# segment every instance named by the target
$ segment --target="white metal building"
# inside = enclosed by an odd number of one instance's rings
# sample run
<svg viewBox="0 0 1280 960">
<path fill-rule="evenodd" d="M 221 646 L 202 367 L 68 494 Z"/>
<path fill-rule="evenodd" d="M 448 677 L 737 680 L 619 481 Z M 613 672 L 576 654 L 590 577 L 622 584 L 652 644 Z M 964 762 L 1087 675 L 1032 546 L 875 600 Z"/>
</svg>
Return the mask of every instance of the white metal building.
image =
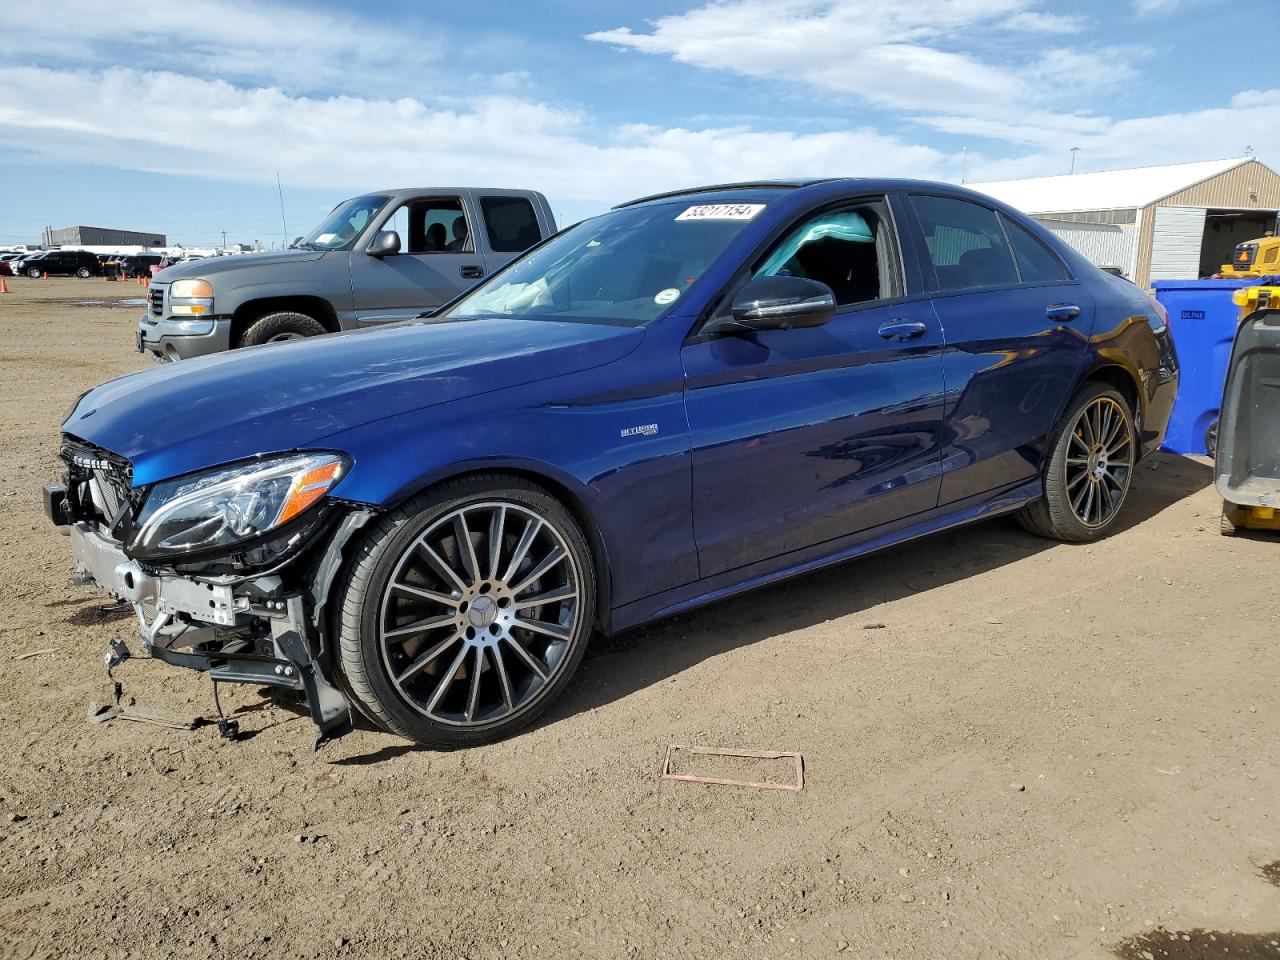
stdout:
<svg viewBox="0 0 1280 960">
<path fill-rule="evenodd" d="M 1141 287 L 1156 279 L 1190 279 L 1211 275 L 1231 260 L 1236 244 L 1274 232 L 1280 212 L 1280 175 L 1253 158 L 1239 158 L 1029 179 L 978 183 L 968 185 L 1030 214 L 1093 262 L 1118 266 Z"/>
</svg>

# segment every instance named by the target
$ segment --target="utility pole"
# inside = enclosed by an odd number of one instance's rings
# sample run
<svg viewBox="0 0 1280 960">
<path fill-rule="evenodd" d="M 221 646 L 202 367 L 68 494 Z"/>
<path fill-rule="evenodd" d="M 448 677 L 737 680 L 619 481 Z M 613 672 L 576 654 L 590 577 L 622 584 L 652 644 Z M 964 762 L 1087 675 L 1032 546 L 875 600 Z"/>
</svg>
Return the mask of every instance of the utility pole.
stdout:
<svg viewBox="0 0 1280 960">
<path fill-rule="evenodd" d="M 225 253 L 226 245 L 226 231 L 224 230 L 220 233 L 222 233 L 222 247 Z"/>
<path fill-rule="evenodd" d="M 1076 161 L 1076 155 L 1081 148 L 1078 146 L 1074 146 L 1070 148 L 1071 156 L 1070 174 L 1074 174 L 1074 170 Z"/>
<path fill-rule="evenodd" d="M 962 173 L 961 184 L 964 185 L 967 181 L 967 146 L 962 146 Z"/>
<path fill-rule="evenodd" d="M 279 171 L 277 171 L 277 182 L 284 237 L 284 247 L 287 248 L 289 244 L 289 240 L 287 224 L 285 217 L 282 189 Z"/>
</svg>

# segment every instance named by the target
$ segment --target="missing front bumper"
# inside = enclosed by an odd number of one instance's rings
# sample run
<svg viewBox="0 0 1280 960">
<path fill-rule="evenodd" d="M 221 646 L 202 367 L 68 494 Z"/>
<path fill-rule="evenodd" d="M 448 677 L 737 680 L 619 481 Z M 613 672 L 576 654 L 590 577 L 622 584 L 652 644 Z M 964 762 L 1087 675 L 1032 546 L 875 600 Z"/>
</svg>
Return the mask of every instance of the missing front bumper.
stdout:
<svg viewBox="0 0 1280 960">
<path fill-rule="evenodd" d="M 231 578 L 207 580 L 151 574 L 126 556 L 120 546 L 83 522 L 70 525 L 71 548 L 79 572 L 114 597 L 134 605 L 146 655 L 173 665 L 208 673 L 215 682 L 255 683 L 301 690 L 305 695 L 311 717 L 320 731 L 315 748 L 350 731 L 352 724 L 351 704 L 310 649 L 304 596 L 285 591 L 276 576 L 248 582 Z M 257 629 L 246 636 L 237 636 L 236 630 L 250 630 L 255 624 Z"/>
</svg>

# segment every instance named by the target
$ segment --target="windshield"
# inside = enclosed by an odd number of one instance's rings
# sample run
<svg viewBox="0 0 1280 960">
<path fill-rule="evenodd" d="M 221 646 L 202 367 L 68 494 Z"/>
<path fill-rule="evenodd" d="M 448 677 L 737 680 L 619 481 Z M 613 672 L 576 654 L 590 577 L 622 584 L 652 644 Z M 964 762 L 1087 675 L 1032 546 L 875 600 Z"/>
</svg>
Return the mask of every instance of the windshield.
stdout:
<svg viewBox="0 0 1280 960">
<path fill-rule="evenodd" d="M 763 203 L 691 204 L 686 201 L 620 209 L 569 228 L 457 302 L 444 316 L 457 317 L 503 316 L 524 319 L 577 318 L 645 325 L 671 307 L 764 207 Z"/>
<path fill-rule="evenodd" d="M 388 201 L 388 196 L 371 195 L 350 199 L 338 205 L 318 227 L 299 243 L 300 247 L 321 250 L 336 250 L 349 248 L 364 229 Z"/>
</svg>

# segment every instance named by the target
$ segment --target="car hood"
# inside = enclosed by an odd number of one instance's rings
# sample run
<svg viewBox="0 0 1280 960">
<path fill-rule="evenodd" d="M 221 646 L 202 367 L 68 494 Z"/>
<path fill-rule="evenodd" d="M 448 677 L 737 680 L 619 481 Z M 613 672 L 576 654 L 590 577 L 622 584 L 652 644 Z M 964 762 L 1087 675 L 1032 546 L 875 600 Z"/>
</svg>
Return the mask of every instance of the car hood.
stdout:
<svg viewBox="0 0 1280 960">
<path fill-rule="evenodd" d="M 326 251 L 295 249 L 272 252 L 251 253 L 202 258 L 188 262 L 175 264 L 160 271 L 154 279 L 158 282 L 171 282 L 175 280 L 191 278 L 205 278 L 221 273 L 248 267 L 279 265 L 317 260 L 324 255 Z"/>
<path fill-rule="evenodd" d="M 136 486 L 257 455 L 309 447 L 322 448 L 324 437 L 373 421 L 508 387 L 586 370 L 622 358 L 639 344 L 644 330 L 598 324 L 489 318 L 442 322 L 412 321 L 372 331 L 341 333 L 301 341 L 267 345 L 163 365 L 108 382 L 83 395 L 63 425 L 65 432 L 132 461 Z"/>
</svg>

